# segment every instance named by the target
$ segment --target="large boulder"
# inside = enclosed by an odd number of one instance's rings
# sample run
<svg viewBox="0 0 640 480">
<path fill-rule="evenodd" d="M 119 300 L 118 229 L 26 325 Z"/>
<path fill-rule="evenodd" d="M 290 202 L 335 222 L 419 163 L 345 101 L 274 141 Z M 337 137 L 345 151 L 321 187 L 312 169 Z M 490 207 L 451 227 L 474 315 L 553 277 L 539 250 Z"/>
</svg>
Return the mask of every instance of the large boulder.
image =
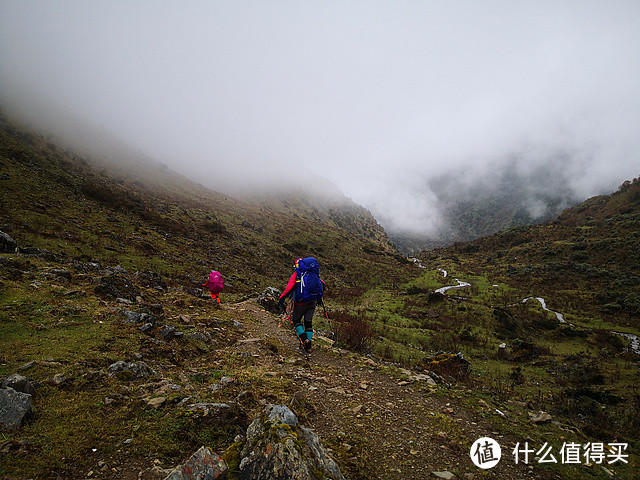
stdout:
<svg viewBox="0 0 640 480">
<path fill-rule="evenodd" d="M 312 478 L 320 480 L 345 480 L 337 464 L 332 460 L 314 432 L 299 425 L 296 415 L 286 406 L 270 404 L 251 424 L 247 430 L 244 446 L 240 454 L 239 474 L 238 478 L 242 480 L 306 480 Z"/>
<path fill-rule="evenodd" d="M 0 428 L 7 430 L 17 429 L 21 427 L 25 418 L 32 412 L 32 396 L 29 394 L 18 392 L 12 388 L 2 388 L 0 391 Z"/>
<path fill-rule="evenodd" d="M 17 244 L 13 238 L 4 232 L 0 231 L 0 253 L 15 253 L 17 249 Z"/>
</svg>

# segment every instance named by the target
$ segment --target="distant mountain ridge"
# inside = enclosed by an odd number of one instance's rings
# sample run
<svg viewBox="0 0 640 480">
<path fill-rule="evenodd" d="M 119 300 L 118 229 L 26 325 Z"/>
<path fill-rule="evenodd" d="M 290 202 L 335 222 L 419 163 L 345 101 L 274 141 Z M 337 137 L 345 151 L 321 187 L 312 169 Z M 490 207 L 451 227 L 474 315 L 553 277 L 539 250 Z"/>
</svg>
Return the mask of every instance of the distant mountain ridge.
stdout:
<svg viewBox="0 0 640 480">
<path fill-rule="evenodd" d="M 324 178 L 316 176 L 306 176 L 304 187 L 295 187 L 288 184 L 266 187 L 245 186 L 251 193 L 234 189 L 227 195 L 193 182 L 189 179 L 127 144 L 101 127 L 82 120 L 73 113 L 59 106 L 46 105 L 30 106 L 23 103 L 19 108 L 5 99 L 1 100 L 10 107 L 4 109 L 18 118 L 25 118 L 30 127 L 26 130 L 15 129 L 18 134 L 33 139 L 36 131 L 45 136 L 49 143 L 57 149 L 66 149 L 68 155 L 89 163 L 97 169 L 105 169 L 122 184 L 137 187 L 155 187 L 158 194 L 179 189 L 181 194 L 186 195 L 191 190 L 204 192 L 208 195 L 217 195 L 222 199 L 234 198 L 268 210 L 341 229 L 373 242 L 388 251 L 395 251 L 384 230 L 369 211 L 349 198 L 333 184 Z M 7 124 L 6 129 L 12 130 L 13 126 Z"/>
<path fill-rule="evenodd" d="M 379 224 L 370 211 L 347 197 L 329 181 L 317 177 L 312 180 L 316 183 L 313 188 L 293 187 L 286 187 L 277 192 L 273 191 L 266 193 L 244 197 L 246 201 L 271 210 L 289 215 L 293 217 L 326 224 L 333 227 L 339 228 L 372 241 L 390 251 L 395 250 L 385 231 Z"/>
<path fill-rule="evenodd" d="M 426 185 L 436 196 L 443 221 L 440 230 L 428 235 L 421 235 L 404 232 L 388 232 L 390 239 L 402 252 L 409 253 L 441 247 L 462 241 L 468 241 L 514 227 L 541 223 L 556 218 L 564 209 L 580 202 L 581 198 L 572 189 L 567 175 L 560 166 L 560 162 L 547 162 L 530 171 L 522 171 L 514 161 L 492 171 L 473 176 L 450 173 L 431 179 Z"/>
</svg>

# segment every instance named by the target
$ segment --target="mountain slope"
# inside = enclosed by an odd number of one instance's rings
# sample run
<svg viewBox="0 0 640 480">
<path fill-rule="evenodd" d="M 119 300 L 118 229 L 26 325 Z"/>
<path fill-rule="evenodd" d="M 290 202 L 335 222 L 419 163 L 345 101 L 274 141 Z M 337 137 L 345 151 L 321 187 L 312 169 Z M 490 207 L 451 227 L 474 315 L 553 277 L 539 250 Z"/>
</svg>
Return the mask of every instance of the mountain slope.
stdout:
<svg viewBox="0 0 640 480">
<path fill-rule="evenodd" d="M 203 444 L 223 455 L 231 467 L 231 478 L 237 477 L 240 451 L 247 423 L 269 403 L 290 404 L 303 423 L 319 434 L 348 479 L 422 479 L 439 472 L 495 478 L 634 478 L 637 471 L 639 416 L 637 354 L 613 330 L 638 333 L 629 309 L 602 318 L 600 308 L 582 300 L 579 290 L 567 289 L 564 275 L 548 276 L 554 264 L 562 266 L 583 250 L 594 268 L 622 277 L 626 263 L 607 264 L 624 249 L 627 236 L 636 234 L 636 182 L 555 224 L 508 231 L 492 237 L 424 254 L 420 263 L 409 263 L 384 244 L 326 223 L 298 218 L 212 192 L 157 165 L 105 167 L 69 152 L 26 129 L 5 121 L 0 134 L 0 230 L 10 232 L 22 251 L 0 255 L 0 379 L 19 372 L 35 382 L 34 413 L 20 429 L 0 433 L 0 476 L 11 478 L 69 478 L 141 479 L 164 478 L 166 468 L 182 462 Z M 286 319 L 268 312 L 249 296 L 269 286 L 284 286 L 294 257 L 311 253 L 318 257 L 329 289 L 324 309 L 315 311 L 315 352 L 306 360 Z M 625 443 L 628 462 L 563 464 L 515 463 L 512 449 L 526 443 L 536 450 L 550 443 L 557 459 L 564 444 Z M 488 435 L 500 440 L 503 462 L 484 474 L 471 463 L 470 450 L 475 439 Z M 199 289 L 211 267 L 222 271 L 226 286 L 219 306 Z M 565 314 L 572 327 L 522 297 L 544 294 L 550 307 Z M 588 234 L 585 248 L 571 237 Z M 635 250 L 626 257 L 634 272 Z M 611 291 L 603 281 L 596 294 Z M 461 290 L 440 290 L 456 284 Z"/>
<path fill-rule="evenodd" d="M 0 206 L 1 221 L 21 244 L 31 244 L 71 258 L 81 256 L 98 259 L 108 264 L 120 263 L 126 268 L 132 265 L 154 267 L 165 277 L 201 276 L 214 267 L 236 281 L 230 282 L 237 291 L 244 291 L 285 281 L 293 260 L 300 256 L 315 255 L 326 269 L 328 277 L 336 289 L 356 283 L 353 274 L 364 269 L 370 273 L 366 278 L 376 282 L 385 277 L 385 265 L 398 265 L 406 261 L 390 249 L 384 239 L 355 237 L 349 230 L 287 215 L 239 201 L 197 185 L 157 164 L 99 163 L 92 158 L 80 157 L 59 147 L 36 134 L 4 120 L 1 151 L 3 194 Z"/>
<path fill-rule="evenodd" d="M 395 247 L 390 242 L 384 230 L 370 212 L 347 197 L 329 182 L 320 178 L 307 178 L 304 179 L 305 186 L 285 187 L 261 194 L 246 195 L 246 200 L 259 206 L 294 217 L 324 224 L 345 230 L 354 235 L 358 235 L 379 245 L 387 251 L 394 251 Z"/>
<path fill-rule="evenodd" d="M 461 244 L 424 256 L 425 261 L 443 255 L 455 255 L 458 261 L 472 269 L 490 272 L 498 278 L 515 279 L 524 287 L 542 294 L 563 292 L 562 306 L 576 309 L 593 320 L 597 317 L 623 325 L 640 326 L 640 238 L 640 180 L 634 179 L 623 184 L 616 193 L 592 198 L 563 212 L 555 221 L 546 224 L 512 229 L 467 243 Z"/>
</svg>

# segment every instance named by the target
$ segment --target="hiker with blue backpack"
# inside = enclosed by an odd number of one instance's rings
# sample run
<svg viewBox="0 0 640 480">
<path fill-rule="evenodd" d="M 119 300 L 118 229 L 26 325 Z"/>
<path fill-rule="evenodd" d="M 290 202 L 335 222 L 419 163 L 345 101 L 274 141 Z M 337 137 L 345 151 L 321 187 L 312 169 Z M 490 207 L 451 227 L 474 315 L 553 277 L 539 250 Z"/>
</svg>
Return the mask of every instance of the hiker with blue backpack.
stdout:
<svg viewBox="0 0 640 480">
<path fill-rule="evenodd" d="M 291 296 L 294 307 L 291 317 L 291 321 L 303 348 L 307 353 L 311 349 L 313 333 L 312 320 L 315 311 L 316 305 L 321 304 L 324 290 L 324 282 L 320 279 L 319 272 L 319 263 L 314 257 L 298 258 L 294 265 L 294 271 L 285 289 L 279 299 L 279 305 L 282 310 L 286 309 L 284 304 L 286 297 Z"/>
</svg>

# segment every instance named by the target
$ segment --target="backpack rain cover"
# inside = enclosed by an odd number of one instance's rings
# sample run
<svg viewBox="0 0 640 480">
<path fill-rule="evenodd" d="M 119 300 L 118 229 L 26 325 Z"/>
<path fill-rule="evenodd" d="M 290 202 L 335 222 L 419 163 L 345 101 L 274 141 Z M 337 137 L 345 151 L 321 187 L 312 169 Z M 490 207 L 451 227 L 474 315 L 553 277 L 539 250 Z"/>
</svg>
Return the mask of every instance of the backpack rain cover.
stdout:
<svg viewBox="0 0 640 480">
<path fill-rule="evenodd" d="M 217 271 L 212 271 L 209 275 L 209 279 L 206 285 L 207 285 L 213 296 L 219 293 L 223 290 L 224 286 L 221 274 Z"/>
<path fill-rule="evenodd" d="M 308 257 L 299 261 L 296 270 L 298 274 L 298 280 L 296 281 L 295 302 L 305 303 L 320 300 L 323 294 L 323 285 L 319 275 L 319 262 L 313 257 Z"/>
</svg>

